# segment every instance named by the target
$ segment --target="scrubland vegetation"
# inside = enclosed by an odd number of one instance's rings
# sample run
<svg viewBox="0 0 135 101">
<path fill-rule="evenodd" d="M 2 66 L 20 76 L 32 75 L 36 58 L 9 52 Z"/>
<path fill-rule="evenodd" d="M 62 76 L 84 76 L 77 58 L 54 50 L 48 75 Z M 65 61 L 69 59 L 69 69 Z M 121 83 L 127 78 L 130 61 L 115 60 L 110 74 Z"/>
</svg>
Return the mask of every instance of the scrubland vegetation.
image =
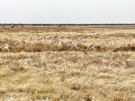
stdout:
<svg viewBox="0 0 135 101">
<path fill-rule="evenodd" d="M 11 27 L 0 28 L 0 47 L 7 43 L 9 46 L 10 52 L 0 51 L 0 100 L 3 101 L 135 101 L 135 29 L 105 28 L 96 28 L 76 26 L 52 26 L 36 27 L 28 26 L 23 28 L 19 27 L 9 28 Z M 67 47 L 54 42 L 54 40 L 58 41 L 62 41 L 64 43 L 70 41 L 78 45 L 78 49 L 72 49 L 72 50 Z M 93 50 L 85 52 L 88 46 L 92 45 L 93 43 L 97 51 Z M 82 39 L 78 40 L 81 36 Z"/>
</svg>

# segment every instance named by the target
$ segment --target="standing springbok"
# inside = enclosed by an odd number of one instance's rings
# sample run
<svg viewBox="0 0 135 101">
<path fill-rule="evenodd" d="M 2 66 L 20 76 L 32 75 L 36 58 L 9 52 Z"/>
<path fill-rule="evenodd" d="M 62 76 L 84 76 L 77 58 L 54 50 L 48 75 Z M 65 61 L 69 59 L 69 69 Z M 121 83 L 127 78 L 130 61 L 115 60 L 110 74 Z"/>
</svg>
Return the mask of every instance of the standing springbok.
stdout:
<svg viewBox="0 0 135 101">
<path fill-rule="evenodd" d="M 10 52 L 8 51 L 10 51 L 9 46 L 8 44 L 5 44 L 2 49 L 2 51 Z"/>
</svg>

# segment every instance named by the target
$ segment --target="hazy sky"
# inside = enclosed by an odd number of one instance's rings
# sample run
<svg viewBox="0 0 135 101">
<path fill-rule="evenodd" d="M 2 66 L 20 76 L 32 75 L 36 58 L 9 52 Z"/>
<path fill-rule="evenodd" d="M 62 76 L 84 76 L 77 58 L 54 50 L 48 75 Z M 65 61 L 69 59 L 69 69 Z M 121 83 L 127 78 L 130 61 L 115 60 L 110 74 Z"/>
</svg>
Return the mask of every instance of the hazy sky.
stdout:
<svg viewBox="0 0 135 101">
<path fill-rule="evenodd" d="M 135 0 L 0 0 L 0 23 L 135 23 Z"/>
</svg>

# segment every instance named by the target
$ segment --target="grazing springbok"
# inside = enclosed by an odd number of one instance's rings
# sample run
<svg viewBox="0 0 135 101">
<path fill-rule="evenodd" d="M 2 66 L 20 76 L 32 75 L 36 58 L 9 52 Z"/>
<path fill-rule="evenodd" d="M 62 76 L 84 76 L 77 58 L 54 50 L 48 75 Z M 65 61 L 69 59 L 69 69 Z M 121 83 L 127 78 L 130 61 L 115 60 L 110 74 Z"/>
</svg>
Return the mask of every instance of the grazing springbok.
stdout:
<svg viewBox="0 0 135 101">
<path fill-rule="evenodd" d="M 95 45 L 91 44 L 93 45 L 91 45 L 88 47 L 88 51 L 92 50 L 92 49 L 96 51 L 96 49 Z"/>
<path fill-rule="evenodd" d="M 72 49 L 74 49 L 78 50 L 78 45 L 73 43 L 72 45 Z"/>
<path fill-rule="evenodd" d="M 72 49 L 76 49 L 77 50 L 78 49 L 78 45 L 74 44 L 76 43 L 69 42 L 65 42 L 67 43 L 63 43 L 69 48 Z"/>
<path fill-rule="evenodd" d="M 65 46 L 72 50 L 76 49 L 77 50 L 78 49 L 78 45 L 74 44 L 76 43 L 69 42 L 63 43 L 64 42 L 57 40 L 56 40 L 52 41 L 53 46 L 54 45 L 57 45 L 62 47 Z"/>
<path fill-rule="evenodd" d="M 10 45 L 6 44 L 2 47 L 2 51 L 10 52 L 8 51 L 10 51 L 9 46 Z"/>
<path fill-rule="evenodd" d="M 68 42 L 64 43 L 68 48 L 71 48 L 72 46 L 72 42 Z"/>
</svg>

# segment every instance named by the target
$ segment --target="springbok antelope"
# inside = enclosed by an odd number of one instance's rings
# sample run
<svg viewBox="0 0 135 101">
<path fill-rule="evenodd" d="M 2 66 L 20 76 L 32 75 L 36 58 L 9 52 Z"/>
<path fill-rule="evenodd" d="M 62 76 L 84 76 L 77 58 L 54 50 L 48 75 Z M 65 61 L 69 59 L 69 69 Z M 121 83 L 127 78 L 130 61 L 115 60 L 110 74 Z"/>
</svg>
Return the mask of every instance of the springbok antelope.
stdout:
<svg viewBox="0 0 135 101">
<path fill-rule="evenodd" d="M 5 44 L 2 49 L 2 51 L 10 52 L 8 51 L 10 51 L 9 46 L 8 44 Z"/>
<path fill-rule="evenodd" d="M 54 45 L 61 46 L 61 47 L 65 44 L 61 41 L 57 40 L 53 40 L 52 43 Z"/>
<path fill-rule="evenodd" d="M 72 45 L 72 49 L 74 49 L 78 50 L 78 45 L 73 43 Z"/>
<path fill-rule="evenodd" d="M 72 50 L 75 49 L 76 49 L 77 51 L 78 47 L 75 43 L 69 42 L 63 43 L 62 41 L 56 40 L 51 42 L 53 43 L 52 44 L 54 45 L 58 45 L 62 47 L 65 46 Z"/>
<path fill-rule="evenodd" d="M 68 48 L 71 48 L 72 46 L 72 42 L 68 42 L 64 43 Z"/>
<path fill-rule="evenodd" d="M 83 36 L 82 35 L 77 38 L 78 42 L 82 41 Z"/>
<path fill-rule="evenodd" d="M 76 49 L 77 51 L 78 47 L 75 43 L 70 42 L 66 42 L 65 44 L 68 48 L 72 49 Z"/>
<path fill-rule="evenodd" d="M 45 36 L 38 39 L 39 40 L 43 40 L 41 39 L 47 40 L 47 37 Z"/>
<path fill-rule="evenodd" d="M 53 41 L 52 42 L 52 43 L 57 44 L 60 42 L 58 36 L 53 36 L 55 37 L 51 37 Z"/>
<path fill-rule="evenodd" d="M 88 52 L 89 51 L 92 49 L 94 49 L 96 52 L 96 49 L 94 45 L 90 45 L 88 48 Z"/>
</svg>

